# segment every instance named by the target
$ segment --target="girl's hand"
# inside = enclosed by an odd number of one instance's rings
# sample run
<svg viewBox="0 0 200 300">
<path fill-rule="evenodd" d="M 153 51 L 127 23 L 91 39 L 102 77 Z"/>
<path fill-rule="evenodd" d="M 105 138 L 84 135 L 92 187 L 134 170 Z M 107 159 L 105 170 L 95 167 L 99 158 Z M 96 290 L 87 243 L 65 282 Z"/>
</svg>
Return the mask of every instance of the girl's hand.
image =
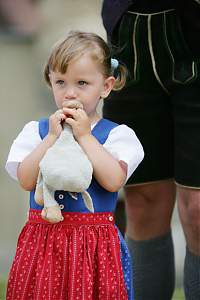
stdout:
<svg viewBox="0 0 200 300">
<path fill-rule="evenodd" d="M 63 106 L 63 111 L 66 117 L 65 120 L 65 122 L 71 126 L 74 136 L 75 137 L 77 141 L 84 136 L 90 135 L 91 133 L 91 126 L 90 121 L 86 113 L 83 109 L 79 108 L 78 109 L 74 108 L 75 109 L 64 107 Z"/>
<path fill-rule="evenodd" d="M 48 135 L 57 138 L 59 137 L 63 129 L 61 123 L 66 119 L 66 115 L 64 114 L 62 109 L 60 109 L 55 112 L 55 113 L 50 116 L 49 121 L 49 131 Z"/>
</svg>

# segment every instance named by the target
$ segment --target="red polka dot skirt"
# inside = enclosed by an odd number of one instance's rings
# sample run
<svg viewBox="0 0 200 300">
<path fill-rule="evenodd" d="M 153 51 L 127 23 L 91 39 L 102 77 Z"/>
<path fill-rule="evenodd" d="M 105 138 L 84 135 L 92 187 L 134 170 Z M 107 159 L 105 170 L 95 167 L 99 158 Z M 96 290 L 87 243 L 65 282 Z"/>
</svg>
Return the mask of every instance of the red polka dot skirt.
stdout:
<svg viewBox="0 0 200 300">
<path fill-rule="evenodd" d="M 29 219 L 22 231 L 19 237 L 16 253 L 11 269 L 8 282 L 6 300 L 88 300 L 92 299 L 105 300 L 123 300 L 128 299 L 122 268 L 120 256 L 120 244 L 117 230 L 114 224 L 114 219 L 112 213 L 63 213 L 64 221 L 56 224 L 51 224 L 41 219 L 39 210 L 30 210 L 29 215 Z"/>
</svg>

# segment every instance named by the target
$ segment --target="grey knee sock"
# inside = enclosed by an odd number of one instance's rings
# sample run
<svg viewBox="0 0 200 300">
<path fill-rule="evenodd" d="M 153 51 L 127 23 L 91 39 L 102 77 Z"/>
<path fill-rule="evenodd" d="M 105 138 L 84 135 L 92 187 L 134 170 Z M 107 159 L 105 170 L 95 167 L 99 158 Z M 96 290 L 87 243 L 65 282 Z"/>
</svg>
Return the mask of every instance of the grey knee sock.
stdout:
<svg viewBox="0 0 200 300">
<path fill-rule="evenodd" d="M 194 254 L 190 252 L 188 248 L 186 248 L 186 255 L 184 269 L 184 287 L 186 300 L 199 300 L 200 298 L 200 256 L 194 255 Z"/>
<path fill-rule="evenodd" d="M 135 300 L 171 300 L 173 294 L 175 282 L 174 254 L 172 237 L 170 232 L 160 237 L 154 239 L 142 241 L 136 241 L 131 239 L 126 236 L 126 241 L 128 245 L 132 258 L 133 262 L 133 281 Z"/>
</svg>

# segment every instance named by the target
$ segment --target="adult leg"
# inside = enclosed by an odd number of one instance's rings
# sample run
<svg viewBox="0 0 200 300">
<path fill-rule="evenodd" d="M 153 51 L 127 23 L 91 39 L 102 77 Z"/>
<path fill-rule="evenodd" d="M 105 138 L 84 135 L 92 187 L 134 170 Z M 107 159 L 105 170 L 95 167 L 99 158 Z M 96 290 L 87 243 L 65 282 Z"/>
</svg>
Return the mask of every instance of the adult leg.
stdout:
<svg viewBox="0 0 200 300">
<path fill-rule="evenodd" d="M 127 225 L 126 238 L 131 254 L 133 261 L 134 292 L 136 300 L 171 300 L 174 289 L 174 282 L 175 274 L 173 245 L 170 224 L 175 201 L 175 184 L 170 180 L 166 180 L 149 184 L 133 186 L 127 186 L 125 189 L 126 203 Z"/>
<path fill-rule="evenodd" d="M 178 205 L 179 213 L 185 236 L 186 240 L 186 253 L 184 269 L 184 287 L 186 300 L 196 300 L 200 299 L 200 190 L 194 189 L 186 188 L 179 186 L 178 189 Z"/>
</svg>

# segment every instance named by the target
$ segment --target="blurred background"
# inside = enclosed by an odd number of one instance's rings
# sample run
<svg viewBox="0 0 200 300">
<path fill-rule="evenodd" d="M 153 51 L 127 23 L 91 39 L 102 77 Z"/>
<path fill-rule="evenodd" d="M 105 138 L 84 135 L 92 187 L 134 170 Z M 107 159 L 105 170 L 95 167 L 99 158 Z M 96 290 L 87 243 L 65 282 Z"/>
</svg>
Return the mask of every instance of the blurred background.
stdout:
<svg viewBox="0 0 200 300">
<path fill-rule="evenodd" d="M 29 194 L 20 188 L 17 183 L 8 176 L 4 168 L 10 146 L 13 140 L 25 124 L 31 120 L 36 120 L 42 117 L 47 116 L 56 109 L 49 89 L 47 88 L 42 76 L 43 65 L 48 55 L 50 47 L 60 38 L 66 34 L 69 30 L 76 29 L 96 32 L 104 38 L 106 38 L 100 15 L 102 2 L 101 0 L 28 0 L 0 0 L 0 98 L 1 102 L 0 119 L 0 176 L 1 198 L 2 207 L 0 211 L 0 280 L 5 280 L 7 276 L 14 254 L 18 235 L 26 219 L 28 207 Z M 183 260 L 185 253 L 185 247 L 183 235 L 177 216 L 177 210 L 175 210 L 173 218 L 173 235 L 175 243 L 175 251 L 177 276 L 176 285 L 182 288 L 182 282 Z M 123 192 L 121 191 L 116 214 L 118 225 L 123 232 L 125 224 L 123 198 Z"/>
</svg>

